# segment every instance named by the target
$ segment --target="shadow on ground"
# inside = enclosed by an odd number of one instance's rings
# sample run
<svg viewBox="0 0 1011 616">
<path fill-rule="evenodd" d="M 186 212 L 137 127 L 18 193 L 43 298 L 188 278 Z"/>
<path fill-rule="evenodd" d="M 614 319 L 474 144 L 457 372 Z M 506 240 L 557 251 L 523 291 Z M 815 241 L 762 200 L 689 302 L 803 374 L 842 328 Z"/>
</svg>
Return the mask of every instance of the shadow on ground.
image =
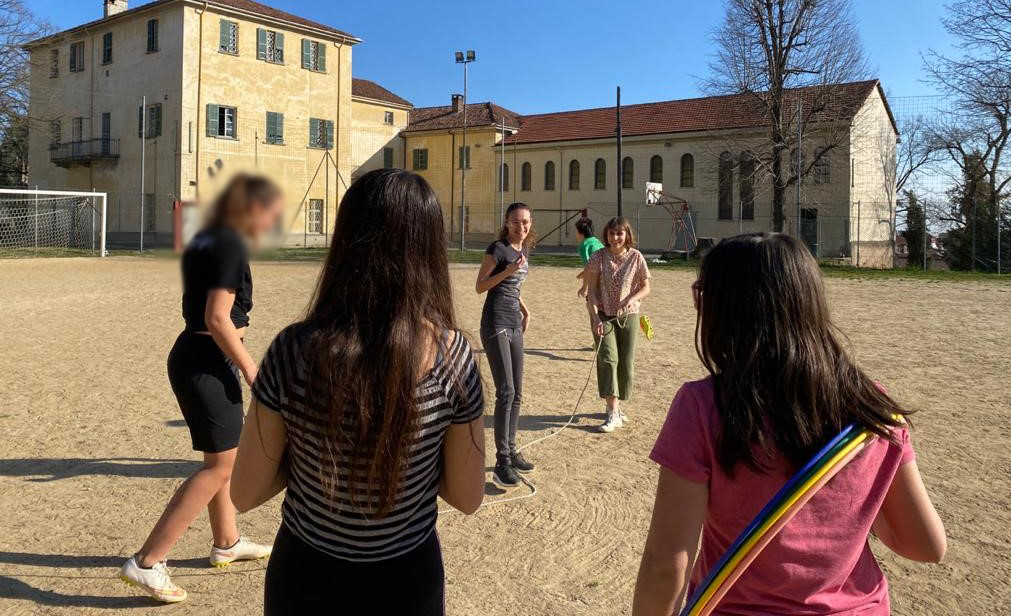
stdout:
<svg viewBox="0 0 1011 616">
<path fill-rule="evenodd" d="M 192 460 L 172 459 L 165 460 L 137 458 L 100 458 L 96 459 L 74 458 L 17 458 L 15 459 L 0 459 L 0 476 L 15 477 L 24 477 L 27 481 L 43 482 L 92 475 L 163 479 L 188 477 L 200 468 L 200 463 Z"/>
<path fill-rule="evenodd" d="M 23 600 L 32 602 L 37 606 L 41 605 L 68 608 L 82 608 L 115 609 L 136 608 L 153 609 L 160 605 L 145 596 L 129 596 L 125 597 L 80 595 L 69 595 L 50 590 L 37 588 L 21 580 L 8 576 L 0 575 L 0 599 Z"/>
</svg>

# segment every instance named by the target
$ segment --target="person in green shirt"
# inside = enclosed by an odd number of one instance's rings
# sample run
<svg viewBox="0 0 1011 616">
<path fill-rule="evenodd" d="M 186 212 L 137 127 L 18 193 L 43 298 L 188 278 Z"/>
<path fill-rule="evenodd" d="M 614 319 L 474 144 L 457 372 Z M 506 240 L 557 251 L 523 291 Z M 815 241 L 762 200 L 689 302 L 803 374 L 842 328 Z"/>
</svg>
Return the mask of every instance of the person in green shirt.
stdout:
<svg viewBox="0 0 1011 616">
<path fill-rule="evenodd" d="M 592 254 L 605 246 L 594 234 L 593 221 L 587 217 L 582 217 L 575 224 L 577 235 L 580 240 L 579 252 L 582 266 L 585 268 Z M 578 292 L 579 297 L 587 297 L 587 283 L 582 269 L 576 278 L 582 281 L 582 285 Z"/>
</svg>

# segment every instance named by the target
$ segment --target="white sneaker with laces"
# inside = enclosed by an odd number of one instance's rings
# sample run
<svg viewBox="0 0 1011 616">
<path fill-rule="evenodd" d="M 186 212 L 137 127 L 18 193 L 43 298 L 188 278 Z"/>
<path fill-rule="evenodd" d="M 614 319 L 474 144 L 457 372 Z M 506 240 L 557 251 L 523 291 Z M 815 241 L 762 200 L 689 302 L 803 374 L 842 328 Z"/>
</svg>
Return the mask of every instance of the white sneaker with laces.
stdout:
<svg viewBox="0 0 1011 616">
<path fill-rule="evenodd" d="M 232 546 L 228 548 L 219 548 L 213 545 L 209 559 L 211 565 L 217 567 L 224 567 L 229 565 L 233 562 L 243 560 L 258 560 L 268 557 L 271 553 L 272 549 L 272 545 L 263 545 L 252 542 L 244 537 L 240 537 L 240 539 Z"/>
<path fill-rule="evenodd" d="M 166 603 L 177 603 L 187 599 L 187 592 L 175 585 L 170 578 L 166 562 L 158 562 L 150 568 L 142 568 L 135 554 L 121 567 L 120 578 L 127 584 L 141 589 L 158 601 Z"/>
<path fill-rule="evenodd" d="M 612 433 L 615 429 L 623 427 L 622 417 L 620 412 L 612 412 L 607 415 L 607 419 L 599 426 L 598 431 L 605 433 Z"/>
</svg>

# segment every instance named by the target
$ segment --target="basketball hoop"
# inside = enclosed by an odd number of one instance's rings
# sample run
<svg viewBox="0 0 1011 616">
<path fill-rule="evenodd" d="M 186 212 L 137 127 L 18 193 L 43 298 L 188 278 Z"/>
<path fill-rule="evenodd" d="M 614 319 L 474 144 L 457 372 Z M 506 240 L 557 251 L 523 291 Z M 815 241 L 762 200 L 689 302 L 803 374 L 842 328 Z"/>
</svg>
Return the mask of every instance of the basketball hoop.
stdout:
<svg viewBox="0 0 1011 616">
<path fill-rule="evenodd" d="M 678 254 L 690 255 L 696 250 L 698 243 L 696 235 L 693 214 L 687 201 L 679 197 L 664 192 L 661 183 L 653 182 L 646 182 L 646 206 L 651 207 L 658 206 L 664 208 L 672 218 L 672 225 L 666 252 L 663 253 L 662 258 L 669 259 Z M 678 249 L 679 243 L 683 250 Z"/>
</svg>

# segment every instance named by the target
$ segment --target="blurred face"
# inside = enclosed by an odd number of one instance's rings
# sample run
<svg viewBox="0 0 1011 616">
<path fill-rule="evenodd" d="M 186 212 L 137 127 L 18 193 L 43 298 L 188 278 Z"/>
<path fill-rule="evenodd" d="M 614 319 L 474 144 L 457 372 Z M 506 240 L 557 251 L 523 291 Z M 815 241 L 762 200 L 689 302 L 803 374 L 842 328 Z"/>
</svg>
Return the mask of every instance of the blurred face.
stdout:
<svg viewBox="0 0 1011 616">
<path fill-rule="evenodd" d="M 518 208 L 509 214 L 506 221 L 509 237 L 509 241 L 514 244 L 522 243 L 529 235 L 532 224 L 532 217 L 530 211 L 525 208 Z"/>
<path fill-rule="evenodd" d="M 627 233 L 624 226 L 620 226 L 616 227 L 609 227 L 607 230 L 607 243 L 609 248 L 613 250 L 624 250 L 627 239 Z"/>
<path fill-rule="evenodd" d="M 284 203 L 282 198 L 278 197 L 268 204 L 263 204 L 257 203 L 253 205 L 253 209 L 249 221 L 249 226 L 248 233 L 253 239 L 257 239 L 268 233 L 276 228 L 283 213 L 284 207 Z"/>
</svg>

